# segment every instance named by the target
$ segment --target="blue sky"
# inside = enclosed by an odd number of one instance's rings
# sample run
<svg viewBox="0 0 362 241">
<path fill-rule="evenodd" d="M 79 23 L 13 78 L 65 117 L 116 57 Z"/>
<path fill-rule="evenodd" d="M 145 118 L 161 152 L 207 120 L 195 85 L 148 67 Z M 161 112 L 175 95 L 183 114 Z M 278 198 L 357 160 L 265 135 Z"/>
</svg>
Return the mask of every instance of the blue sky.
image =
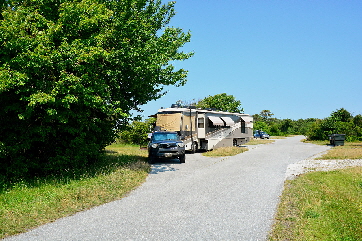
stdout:
<svg viewBox="0 0 362 241">
<path fill-rule="evenodd" d="M 188 81 L 184 87 L 166 87 L 168 94 L 141 107 L 144 111 L 141 115 L 146 118 L 162 107 L 169 107 L 178 100 L 187 101 L 203 99 L 208 96 L 223 93 L 234 96 L 241 102 L 246 114 L 256 114 L 265 109 L 270 110 L 276 118 L 286 119 L 326 118 L 336 109 L 345 108 L 354 115 L 362 114 L 362 1 L 358 0 L 255 0 L 178 0 L 175 6 L 177 14 L 171 21 L 170 26 L 179 27 L 186 31 L 190 30 L 192 35 L 191 42 L 184 46 L 183 51 L 194 51 L 195 55 L 186 61 L 178 62 L 175 66 L 189 71 Z"/>
</svg>

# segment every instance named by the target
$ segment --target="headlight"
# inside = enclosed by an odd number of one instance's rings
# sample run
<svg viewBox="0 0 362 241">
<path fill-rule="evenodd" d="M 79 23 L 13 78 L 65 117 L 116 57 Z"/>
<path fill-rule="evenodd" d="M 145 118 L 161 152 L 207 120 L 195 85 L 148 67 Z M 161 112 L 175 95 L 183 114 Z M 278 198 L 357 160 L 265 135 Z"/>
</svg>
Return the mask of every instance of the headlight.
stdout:
<svg viewBox="0 0 362 241">
<path fill-rule="evenodd" d="M 157 148 L 158 146 L 159 145 L 155 143 L 150 146 L 153 148 Z"/>
<path fill-rule="evenodd" d="M 184 143 L 180 142 L 182 143 L 177 143 L 178 146 L 182 148 L 183 146 L 184 148 Z"/>
</svg>

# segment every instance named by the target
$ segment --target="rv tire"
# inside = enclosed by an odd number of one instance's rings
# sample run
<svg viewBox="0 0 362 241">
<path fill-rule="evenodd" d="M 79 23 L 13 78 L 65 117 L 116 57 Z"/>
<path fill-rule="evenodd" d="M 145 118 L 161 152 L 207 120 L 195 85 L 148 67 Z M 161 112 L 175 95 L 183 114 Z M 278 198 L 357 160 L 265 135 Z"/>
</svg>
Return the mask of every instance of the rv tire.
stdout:
<svg viewBox="0 0 362 241">
<path fill-rule="evenodd" d="M 198 148 L 198 143 L 197 142 L 193 142 L 192 146 L 191 147 L 191 153 L 194 154 Z"/>
<path fill-rule="evenodd" d="M 152 156 L 149 156 L 148 161 L 149 164 L 154 164 L 156 161 L 156 157 Z"/>
<path fill-rule="evenodd" d="M 233 139 L 233 146 L 238 146 L 237 143 L 237 139 Z"/>
</svg>

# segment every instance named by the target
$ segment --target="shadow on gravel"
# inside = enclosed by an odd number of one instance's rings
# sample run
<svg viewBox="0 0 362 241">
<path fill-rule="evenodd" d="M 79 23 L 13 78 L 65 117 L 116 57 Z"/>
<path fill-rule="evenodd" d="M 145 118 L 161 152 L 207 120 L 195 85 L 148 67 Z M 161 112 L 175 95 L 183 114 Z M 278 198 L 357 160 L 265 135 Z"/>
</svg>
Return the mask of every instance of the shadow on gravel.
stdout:
<svg viewBox="0 0 362 241">
<path fill-rule="evenodd" d="M 151 169 L 150 174 L 157 174 L 161 172 L 175 171 L 179 170 L 170 166 L 176 164 L 181 165 L 180 161 L 177 159 L 167 159 L 165 160 L 160 160 L 160 161 L 156 163 L 151 165 Z"/>
</svg>

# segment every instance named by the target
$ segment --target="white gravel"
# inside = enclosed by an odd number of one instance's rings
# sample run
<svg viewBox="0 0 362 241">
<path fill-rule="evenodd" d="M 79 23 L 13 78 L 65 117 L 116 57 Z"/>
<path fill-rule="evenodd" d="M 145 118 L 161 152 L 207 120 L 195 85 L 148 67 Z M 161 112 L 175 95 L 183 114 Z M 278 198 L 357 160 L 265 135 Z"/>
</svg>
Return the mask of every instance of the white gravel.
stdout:
<svg viewBox="0 0 362 241">
<path fill-rule="evenodd" d="M 319 153 L 319 154 L 308 159 L 303 160 L 292 164 L 289 164 L 286 171 L 286 180 L 291 180 L 297 177 L 302 174 L 309 172 L 316 171 L 328 171 L 340 169 L 357 166 L 362 166 L 362 159 L 355 159 L 333 160 L 324 160 L 314 159 L 324 154 L 325 152 L 321 153 Z"/>
</svg>

